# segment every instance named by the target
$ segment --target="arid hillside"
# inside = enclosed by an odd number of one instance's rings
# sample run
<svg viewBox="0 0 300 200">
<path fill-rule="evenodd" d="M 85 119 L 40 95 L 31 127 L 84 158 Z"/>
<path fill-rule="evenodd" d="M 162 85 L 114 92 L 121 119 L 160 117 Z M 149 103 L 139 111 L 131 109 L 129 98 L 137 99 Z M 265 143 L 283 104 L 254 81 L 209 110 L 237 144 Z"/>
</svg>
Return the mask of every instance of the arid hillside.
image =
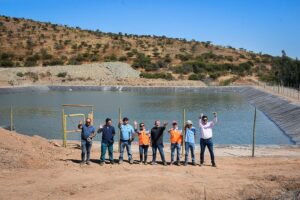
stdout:
<svg viewBox="0 0 300 200">
<path fill-rule="evenodd" d="M 253 53 L 244 49 L 238 49 L 228 46 L 226 47 L 214 45 L 209 41 L 201 42 L 193 40 L 189 41 L 181 38 L 169 38 L 165 36 L 137 35 L 122 33 L 106 33 L 99 31 L 83 30 L 78 27 L 72 27 L 12 17 L 0 16 L 0 67 L 9 67 L 65 65 L 77 65 L 87 63 L 114 61 L 118 61 L 125 62 L 142 72 L 141 76 L 147 78 L 180 79 L 215 81 L 220 78 L 225 81 L 221 84 L 227 84 L 248 75 L 266 74 L 271 66 L 273 57 L 269 55 Z"/>
</svg>

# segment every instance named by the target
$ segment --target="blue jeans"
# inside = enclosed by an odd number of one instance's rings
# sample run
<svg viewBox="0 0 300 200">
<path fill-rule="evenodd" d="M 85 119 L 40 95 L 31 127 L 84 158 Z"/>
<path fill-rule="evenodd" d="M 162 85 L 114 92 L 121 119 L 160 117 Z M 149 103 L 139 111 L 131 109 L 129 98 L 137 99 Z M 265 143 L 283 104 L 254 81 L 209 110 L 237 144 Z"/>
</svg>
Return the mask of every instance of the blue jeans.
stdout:
<svg viewBox="0 0 300 200">
<path fill-rule="evenodd" d="M 102 142 L 101 145 L 101 153 L 100 162 L 105 162 L 106 149 L 107 150 L 108 148 L 109 155 L 109 159 L 112 163 L 113 159 L 113 143 L 108 143 Z"/>
<path fill-rule="evenodd" d="M 121 139 L 120 148 L 120 153 L 119 160 L 122 161 L 123 161 L 124 148 L 126 148 L 128 156 L 128 159 L 129 161 L 132 160 L 131 144 L 131 142 L 127 141 L 122 141 Z"/>
<path fill-rule="evenodd" d="M 89 161 L 90 159 L 90 154 L 92 145 L 92 141 L 90 142 L 86 141 L 88 140 L 82 139 L 81 142 L 81 150 L 82 148 L 81 159 L 83 161 L 85 161 L 85 157 L 86 157 L 86 161 Z"/>
<path fill-rule="evenodd" d="M 205 147 L 207 146 L 209 150 L 211 159 L 211 163 L 214 164 L 215 164 L 215 160 L 213 148 L 213 143 L 212 138 L 206 139 L 201 138 L 200 141 L 201 152 L 200 153 L 200 163 L 202 164 L 204 163 L 204 159 Z"/>
<path fill-rule="evenodd" d="M 194 154 L 195 150 L 195 145 L 194 143 L 186 142 L 185 143 L 185 163 L 188 163 L 189 150 L 191 150 L 192 161 L 194 164 L 195 160 L 195 152 Z"/>
<path fill-rule="evenodd" d="M 164 145 L 163 144 L 159 144 L 157 145 L 152 145 L 152 153 L 153 159 L 152 157 L 152 162 L 156 162 L 156 158 L 157 150 L 158 148 L 161 158 L 162 162 L 166 162 L 165 159 L 164 152 L 163 147 L 164 149 Z"/>
<path fill-rule="evenodd" d="M 171 143 L 171 162 L 175 161 L 174 160 L 175 148 L 177 152 L 177 162 L 181 161 L 180 160 L 180 153 L 181 145 L 177 143 Z"/>
<path fill-rule="evenodd" d="M 147 162 L 147 157 L 149 145 L 139 145 L 139 147 L 140 161 L 142 162 L 145 161 L 143 162 Z M 144 156 L 144 161 L 143 158 L 143 154 Z"/>
</svg>

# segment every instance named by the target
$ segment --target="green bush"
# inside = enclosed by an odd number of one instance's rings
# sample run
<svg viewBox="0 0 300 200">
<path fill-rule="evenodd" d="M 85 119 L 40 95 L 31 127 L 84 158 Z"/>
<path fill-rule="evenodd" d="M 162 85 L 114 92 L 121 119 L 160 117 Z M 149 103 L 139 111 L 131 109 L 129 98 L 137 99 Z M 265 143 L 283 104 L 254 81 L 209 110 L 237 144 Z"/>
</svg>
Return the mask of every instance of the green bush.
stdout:
<svg viewBox="0 0 300 200">
<path fill-rule="evenodd" d="M 18 72 L 16 75 L 19 77 L 23 77 L 25 75 L 21 72 Z"/>
<path fill-rule="evenodd" d="M 61 78 L 65 78 L 67 76 L 67 72 L 61 72 L 57 74 L 57 77 Z"/>
<path fill-rule="evenodd" d="M 153 79 L 161 79 L 172 80 L 174 79 L 172 75 L 173 74 L 167 73 L 148 73 L 142 72 L 140 75 L 140 77 L 144 78 Z"/>
<path fill-rule="evenodd" d="M 188 80 L 202 80 L 206 77 L 205 76 L 204 74 L 194 74 L 196 73 L 189 75 Z"/>
</svg>

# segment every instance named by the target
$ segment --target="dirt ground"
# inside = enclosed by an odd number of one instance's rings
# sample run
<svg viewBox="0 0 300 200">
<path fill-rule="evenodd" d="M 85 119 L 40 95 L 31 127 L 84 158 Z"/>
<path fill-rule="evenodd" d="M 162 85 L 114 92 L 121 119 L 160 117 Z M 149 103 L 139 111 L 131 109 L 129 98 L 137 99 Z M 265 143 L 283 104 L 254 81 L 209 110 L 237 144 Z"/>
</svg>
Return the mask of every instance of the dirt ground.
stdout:
<svg viewBox="0 0 300 200">
<path fill-rule="evenodd" d="M 80 165 L 80 149 L 78 145 L 73 143 L 67 148 L 60 147 L 57 142 L 53 142 L 37 136 L 31 137 L 0 129 L 0 199 L 133 199 L 296 199 L 300 199 L 300 147 L 258 147 L 255 158 L 250 157 L 251 151 L 250 147 L 216 147 L 217 168 L 212 168 L 207 154 L 205 166 L 164 166 L 160 164 L 155 166 L 135 164 L 131 165 L 125 161 L 122 165 L 111 165 L 107 163 L 103 166 L 99 166 L 100 145 L 95 143 L 92 147 L 92 165 Z M 137 148 L 136 144 L 133 148 L 133 158 L 138 159 Z M 169 147 L 165 146 L 167 160 L 170 160 Z M 196 158 L 199 163 L 199 150 L 197 149 Z M 117 152 L 113 156 L 118 157 Z M 147 158 L 151 160 L 151 155 Z"/>
</svg>

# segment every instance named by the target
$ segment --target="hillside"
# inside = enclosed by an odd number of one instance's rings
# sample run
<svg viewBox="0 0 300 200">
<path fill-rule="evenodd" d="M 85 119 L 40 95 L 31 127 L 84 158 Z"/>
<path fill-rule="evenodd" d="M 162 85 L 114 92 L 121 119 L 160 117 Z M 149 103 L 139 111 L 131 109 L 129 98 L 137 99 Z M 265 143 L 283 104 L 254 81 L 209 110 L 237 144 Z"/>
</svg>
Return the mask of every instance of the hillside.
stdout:
<svg viewBox="0 0 300 200">
<path fill-rule="evenodd" d="M 19 67 L 40 66 L 63 65 L 77 65 L 85 63 L 121 61 L 127 63 L 142 72 L 141 76 L 148 78 L 181 79 L 212 81 L 220 79 L 225 80 L 223 84 L 229 84 L 226 82 L 236 80 L 247 75 L 267 74 L 271 67 L 273 57 L 269 55 L 258 54 L 242 49 L 236 49 L 229 46 L 225 47 L 221 46 L 213 45 L 209 42 L 188 41 L 180 38 L 170 38 L 163 36 L 159 36 L 105 33 L 98 30 L 94 31 L 54 24 L 34 21 L 28 19 L 0 16 L 0 67 Z"/>
</svg>

